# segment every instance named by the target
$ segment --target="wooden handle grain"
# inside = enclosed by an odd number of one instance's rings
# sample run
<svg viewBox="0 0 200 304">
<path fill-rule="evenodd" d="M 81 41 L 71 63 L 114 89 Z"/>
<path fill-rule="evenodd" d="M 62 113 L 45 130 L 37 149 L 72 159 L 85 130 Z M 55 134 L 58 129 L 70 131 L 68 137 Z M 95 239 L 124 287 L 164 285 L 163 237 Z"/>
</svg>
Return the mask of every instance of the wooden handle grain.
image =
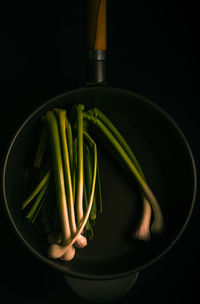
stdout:
<svg viewBox="0 0 200 304">
<path fill-rule="evenodd" d="M 88 41 L 88 50 L 101 50 L 105 51 L 106 49 L 106 0 L 87 0 L 87 21 Z"/>
</svg>

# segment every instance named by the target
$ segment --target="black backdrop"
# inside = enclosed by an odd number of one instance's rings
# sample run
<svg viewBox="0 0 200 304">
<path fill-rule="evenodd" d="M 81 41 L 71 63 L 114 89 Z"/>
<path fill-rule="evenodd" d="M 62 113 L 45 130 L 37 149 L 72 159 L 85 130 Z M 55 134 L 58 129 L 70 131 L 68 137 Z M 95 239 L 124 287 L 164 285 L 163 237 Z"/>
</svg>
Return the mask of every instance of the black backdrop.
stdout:
<svg viewBox="0 0 200 304">
<path fill-rule="evenodd" d="M 188 140 L 193 152 L 198 169 L 200 146 L 198 135 L 199 131 L 199 116 L 198 63 L 199 59 L 197 1 L 192 0 L 187 2 L 169 1 L 116 1 L 108 0 L 108 48 L 107 77 L 109 85 L 131 90 L 149 98 L 170 114 L 180 127 Z M 30 0 L 28 1 L 7 1 L 1 8 L 0 13 L 1 17 L 0 36 L 1 45 L 0 50 L 1 117 L 0 121 L 1 125 L 1 165 L 10 140 L 16 129 L 33 109 L 53 96 L 68 90 L 84 86 L 86 73 L 84 31 L 84 1 L 69 1 L 59 0 L 52 2 L 46 1 Z M 65 283 L 63 277 L 49 269 L 29 254 L 12 230 L 1 205 L 0 210 L 0 228 L 1 234 L 0 251 L 0 273 L 1 277 L 0 292 L 1 303 L 37 303 L 74 303 L 86 303 L 75 295 Z M 197 195 L 196 205 L 190 221 L 184 233 L 173 249 L 161 260 L 141 273 L 136 284 L 131 290 L 119 303 L 144 303 L 148 300 L 157 303 L 179 303 L 184 300 L 193 303 L 197 292 L 199 257 L 199 226 L 200 210 L 198 205 L 199 195 Z"/>
</svg>

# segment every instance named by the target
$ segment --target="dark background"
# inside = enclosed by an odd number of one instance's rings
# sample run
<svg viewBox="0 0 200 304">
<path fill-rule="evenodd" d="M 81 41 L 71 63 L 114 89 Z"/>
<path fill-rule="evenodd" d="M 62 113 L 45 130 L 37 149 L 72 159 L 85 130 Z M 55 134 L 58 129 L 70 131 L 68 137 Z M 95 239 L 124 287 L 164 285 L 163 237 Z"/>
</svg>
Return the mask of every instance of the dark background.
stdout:
<svg viewBox="0 0 200 304">
<path fill-rule="evenodd" d="M 109 85 L 131 90 L 149 98 L 165 110 L 175 120 L 182 130 L 191 146 L 198 169 L 200 147 L 199 138 L 199 90 L 198 86 L 199 60 L 199 42 L 197 1 L 138 1 L 116 1 L 108 0 L 108 49 L 107 76 Z M 12 136 L 23 121 L 37 106 L 58 94 L 71 89 L 84 86 L 86 72 L 84 26 L 84 1 L 69 1 L 59 0 L 52 2 L 46 1 L 7 1 L 0 9 L 1 20 L 0 33 L 1 45 L 0 50 L 1 120 L 1 164 Z M 21 242 L 17 239 L 8 222 L 1 206 L 0 211 L 0 229 L 1 233 L 0 252 L 0 297 L 1 303 L 56 303 L 86 303 L 75 295 L 65 283 L 62 275 L 49 269 L 29 254 Z M 119 303 L 142 303 L 153 301 L 157 303 L 179 303 L 183 301 L 193 303 L 198 296 L 199 240 L 199 220 L 200 216 L 199 199 L 198 193 L 196 204 L 190 221 L 183 235 L 170 252 L 156 264 L 140 273 L 137 283 L 131 290 Z"/>
</svg>

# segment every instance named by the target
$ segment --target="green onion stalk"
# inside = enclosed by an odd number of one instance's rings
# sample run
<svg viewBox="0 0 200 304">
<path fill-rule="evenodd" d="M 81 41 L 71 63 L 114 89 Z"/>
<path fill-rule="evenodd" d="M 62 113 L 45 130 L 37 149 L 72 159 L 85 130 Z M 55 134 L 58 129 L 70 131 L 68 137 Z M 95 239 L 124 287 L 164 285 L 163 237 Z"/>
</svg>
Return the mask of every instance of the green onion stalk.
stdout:
<svg viewBox="0 0 200 304">
<path fill-rule="evenodd" d="M 84 214 L 83 211 L 83 168 L 83 141 L 83 116 L 82 118 L 84 106 L 82 105 L 77 105 L 77 176 L 76 195 L 77 217 L 78 225 L 79 223 L 79 226 L 83 219 Z"/>
<path fill-rule="evenodd" d="M 23 203 L 21 209 L 23 210 L 35 197 L 36 196 L 37 196 L 46 184 L 49 181 L 51 172 L 49 170 L 44 177 L 42 179 L 38 185 L 34 190 Z"/>
<path fill-rule="evenodd" d="M 84 148 L 84 201 L 85 209 L 86 211 L 89 203 L 88 201 L 89 193 L 91 192 L 92 186 L 93 177 L 92 166 L 96 157 L 97 149 L 96 144 L 89 134 L 85 129 L 84 132 L 84 139 L 85 143 Z M 97 201 L 99 206 L 102 204 L 101 199 L 101 193 L 98 192 L 99 184 L 98 168 L 96 165 L 96 178 L 95 191 L 91 210 L 89 218 L 86 224 L 85 231 L 86 236 L 92 239 L 94 235 L 93 230 L 95 223 L 97 215 L 98 210 L 101 214 L 102 212 L 102 207 L 97 209 Z"/>
</svg>

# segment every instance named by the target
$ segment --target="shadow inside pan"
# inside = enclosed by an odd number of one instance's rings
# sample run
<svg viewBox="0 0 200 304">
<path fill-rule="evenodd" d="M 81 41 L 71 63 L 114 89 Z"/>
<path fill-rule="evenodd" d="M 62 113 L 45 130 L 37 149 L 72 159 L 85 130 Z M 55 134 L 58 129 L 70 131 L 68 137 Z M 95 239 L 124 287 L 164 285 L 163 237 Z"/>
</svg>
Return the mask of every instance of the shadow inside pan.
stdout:
<svg viewBox="0 0 200 304">
<path fill-rule="evenodd" d="M 11 144 L 5 163 L 3 180 L 4 196 L 7 210 L 12 223 L 21 239 L 36 256 L 56 269 L 71 275 L 87 278 L 109 278 L 123 276 L 142 269 L 151 264 L 164 254 L 171 247 L 182 232 L 190 216 L 194 201 L 196 188 L 196 179 L 194 163 L 190 149 L 182 133 L 166 113 L 147 100 L 130 92 L 117 89 L 105 88 L 86 88 L 66 93 L 50 101 L 42 106 L 29 117 L 18 131 Z M 161 236 L 157 237 L 153 236 L 150 242 L 141 242 L 133 240 L 132 233 L 141 214 L 141 203 L 137 186 L 129 171 L 123 166 L 107 142 L 94 128 L 93 132 L 97 143 L 102 187 L 103 209 L 103 214 L 98 216 L 95 227 L 95 237 L 88 241 L 88 247 L 76 251 L 76 256 L 73 261 L 65 263 L 48 259 L 46 255 L 46 243 L 41 232 L 37 227 L 26 222 L 20 208 L 21 203 L 24 198 L 24 178 L 36 145 L 41 123 L 40 119 L 42 114 L 54 107 L 62 107 L 67 108 L 76 103 L 82 103 L 88 106 L 95 106 L 104 112 L 112 121 L 124 136 L 136 155 L 143 169 L 149 185 L 156 196 L 162 209 L 166 224 L 166 232 Z"/>
</svg>

